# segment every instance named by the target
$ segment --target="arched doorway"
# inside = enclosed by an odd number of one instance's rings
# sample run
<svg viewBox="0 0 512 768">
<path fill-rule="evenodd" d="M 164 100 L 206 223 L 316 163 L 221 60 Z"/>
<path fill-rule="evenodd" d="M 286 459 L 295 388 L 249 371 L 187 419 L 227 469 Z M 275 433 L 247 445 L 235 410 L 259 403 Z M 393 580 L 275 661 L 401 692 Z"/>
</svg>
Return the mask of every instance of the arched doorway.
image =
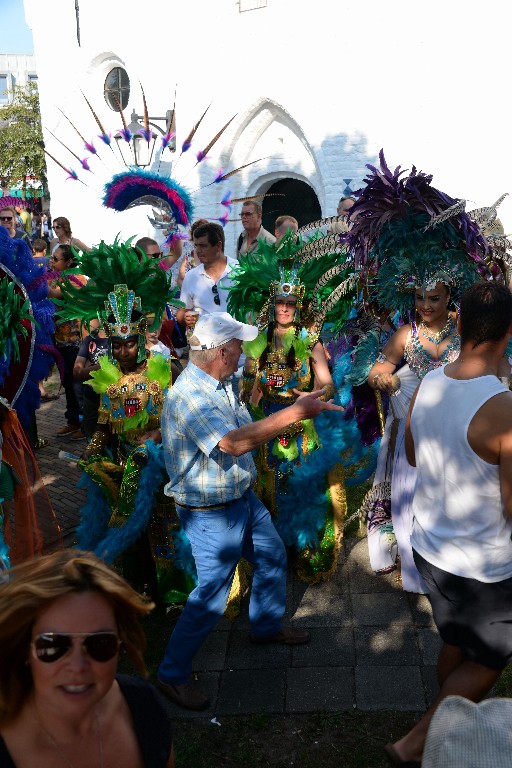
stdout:
<svg viewBox="0 0 512 768">
<path fill-rule="evenodd" d="M 293 216 L 297 219 L 300 227 L 305 225 L 322 217 L 320 204 L 314 191 L 306 182 L 291 178 L 283 178 L 273 183 L 265 192 L 270 193 L 277 193 L 284 196 L 263 198 L 262 206 L 263 210 L 263 227 L 273 234 L 276 217 L 286 214 Z"/>
</svg>

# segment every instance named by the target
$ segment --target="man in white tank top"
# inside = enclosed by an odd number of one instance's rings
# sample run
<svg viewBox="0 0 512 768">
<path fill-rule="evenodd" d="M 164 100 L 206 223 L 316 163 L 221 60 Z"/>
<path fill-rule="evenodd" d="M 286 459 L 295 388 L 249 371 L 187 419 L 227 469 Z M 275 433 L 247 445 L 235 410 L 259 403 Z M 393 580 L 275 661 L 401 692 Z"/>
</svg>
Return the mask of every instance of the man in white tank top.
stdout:
<svg viewBox="0 0 512 768">
<path fill-rule="evenodd" d="M 408 462 L 417 468 L 417 481 L 413 504 L 414 526 L 411 539 L 416 566 L 427 583 L 435 622 L 443 642 L 438 659 L 439 694 L 425 715 L 405 737 L 384 749 L 396 765 L 419 766 L 429 722 L 441 700 L 450 695 L 461 695 L 477 703 L 489 692 L 512 656 L 512 394 L 500 380 L 502 361 L 512 330 L 512 294 L 504 284 L 481 282 L 472 286 L 462 296 L 460 314 L 461 353 L 456 361 L 426 375 L 411 402 L 405 437 Z"/>
</svg>

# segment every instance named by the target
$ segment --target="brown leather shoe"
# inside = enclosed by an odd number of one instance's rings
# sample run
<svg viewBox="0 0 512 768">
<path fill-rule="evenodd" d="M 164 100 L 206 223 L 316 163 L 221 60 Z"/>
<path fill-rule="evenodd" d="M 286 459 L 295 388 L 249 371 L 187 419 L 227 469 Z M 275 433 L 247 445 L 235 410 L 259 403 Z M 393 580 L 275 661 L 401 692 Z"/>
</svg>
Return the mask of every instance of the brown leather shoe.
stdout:
<svg viewBox="0 0 512 768">
<path fill-rule="evenodd" d="M 59 437 L 67 436 L 79 430 L 80 429 L 80 425 L 68 424 L 67 425 L 63 427 L 56 432 L 56 436 Z"/>
<path fill-rule="evenodd" d="M 73 441 L 78 441 L 85 440 L 86 436 L 83 432 L 81 428 L 71 434 L 70 436 L 70 440 Z"/>
<path fill-rule="evenodd" d="M 279 633 L 268 637 L 256 637 L 250 634 L 250 640 L 252 643 L 261 645 L 279 643 L 289 645 L 299 645 L 308 643 L 310 640 L 310 633 L 303 629 L 296 627 L 282 627 Z"/>
<path fill-rule="evenodd" d="M 207 709 L 210 703 L 208 695 L 204 694 L 189 682 L 182 684 L 169 684 L 157 679 L 156 684 L 159 689 L 172 701 L 178 706 L 188 710 L 201 711 Z"/>
</svg>

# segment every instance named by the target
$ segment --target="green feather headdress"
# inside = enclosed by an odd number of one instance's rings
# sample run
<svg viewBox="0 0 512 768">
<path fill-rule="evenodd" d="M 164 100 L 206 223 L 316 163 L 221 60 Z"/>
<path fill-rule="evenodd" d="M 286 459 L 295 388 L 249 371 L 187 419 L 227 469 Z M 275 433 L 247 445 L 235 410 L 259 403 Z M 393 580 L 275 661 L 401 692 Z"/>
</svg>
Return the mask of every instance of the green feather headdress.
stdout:
<svg viewBox="0 0 512 768">
<path fill-rule="evenodd" d="M 109 341 L 113 336 L 124 338 L 133 335 L 139 335 L 140 357 L 143 353 L 148 316 L 154 316 L 154 323 L 158 325 L 168 303 L 183 306 L 181 302 L 174 299 L 174 292 L 170 288 L 166 274 L 155 260 L 150 259 L 131 246 L 133 238 L 121 243 L 117 238 L 111 246 L 103 242 L 89 252 L 75 253 L 76 268 L 64 271 L 61 285 L 62 299 L 54 301 L 60 306 L 57 315 L 60 321 L 79 320 L 89 329 L 92 320 L 98 320 L 106 332 Z M 85 285 L 79 286 L 72 279 L 72 275 L 84 275 L 90 278 Z"/>
<path fill-rule="evenodd" d="M 356 291 L 356 278 L 352 264 L 346 260 L 346 256 L 337 239 L 333 243 L 331 235 L 324 237 L 315 235 L 305 243 L 296 243 L 296 233 L 288 232 L 278 246 L 259 241 L 257 250 L 243 257 L 238 268 L 231 273 L 232 286 L 228 298 L 228 312 L 241 321 L 257 322 L 260 329 L 265 328 L 273 319 L 273 302 L 276 295 L 296 295 L 298 299 L 298 309 L 301 313 L 300 322 L 305 327 L 319 333 L 325 321 L 333 324 L 336 330 L 341 330 L 352 306 Z"/>
</svg>

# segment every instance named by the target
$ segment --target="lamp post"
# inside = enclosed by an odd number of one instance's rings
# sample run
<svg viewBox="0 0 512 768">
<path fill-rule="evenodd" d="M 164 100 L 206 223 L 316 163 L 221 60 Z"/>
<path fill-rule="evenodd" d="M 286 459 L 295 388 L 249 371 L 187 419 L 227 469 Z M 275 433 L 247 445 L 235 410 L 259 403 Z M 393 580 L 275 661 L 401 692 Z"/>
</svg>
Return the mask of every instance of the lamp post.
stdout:
<svg viewBox="0 0 512 768">
<path fill-rule="evenodd" d="M 130 141 L 126 141 L 122 132 L 118 132 L 114 136 L 124 162 L 127 167 L 133 165 L 140 167 L 147 167 L 151 165 L 156 141 L 159 135 L 150 130 L 150 137 L 149 141 L 143 136 L 144 126 L 139 122 L 144 116 L 137 115 L 135 111 L 132 111 L 130 123 L 127 127 L 131 137 Z M 165 117 L 149 117 L 150 123 L 163 137 L 166 132 L 152 122 L 150 122 L 156 120 L 165 121 L 166 125 L 166 130 L 168 133 L 173 117 L 173 110 L 167 110 Z M 176 145 L 174 140 L 168 145 L 171 151 L 176 151 Z"/>
</svg>

